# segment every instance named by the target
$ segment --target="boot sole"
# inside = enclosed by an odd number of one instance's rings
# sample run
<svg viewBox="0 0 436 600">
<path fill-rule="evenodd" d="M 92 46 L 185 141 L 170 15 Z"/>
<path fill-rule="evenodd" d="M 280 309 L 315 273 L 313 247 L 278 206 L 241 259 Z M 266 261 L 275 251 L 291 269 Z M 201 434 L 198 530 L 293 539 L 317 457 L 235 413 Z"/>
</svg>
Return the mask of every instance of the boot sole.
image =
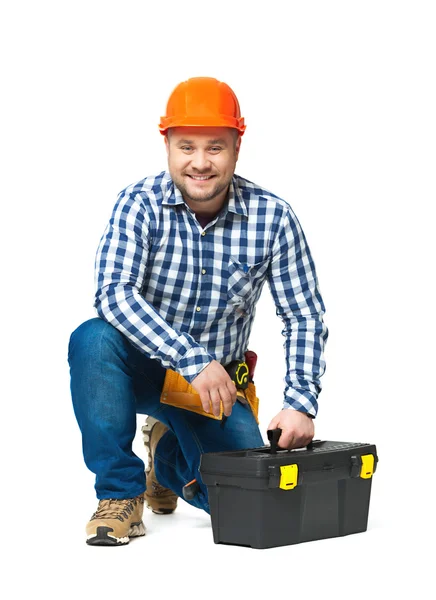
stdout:
<svg viewBox="0 0 436 600">
<path fill-rule="evenodd" d="M 96 533 L 89 536 L 86 541 L 87 545 L 104 546 L 119 546 L 126 545 L 130 542 L 130 537 L 135 537 L 144 536 L 146 533 L 146 529 L 142 521 L 141 522 L 132 524 L 126 537 L 118 538 L 109 534 L 114 530 L 108 527 L 103 526 L 97 527 Z"/>
<path fill-rule="evenodd" d="M 155 514 L 160 515 L 164 515 L 171 514 L 175 511 L 175 507 L 174 509 L 166 508 L 160 508 L 156 509 L 150 504 L 149 504 L 146 499 L 145 504 L 146 502 L 146 507 L 150 510 Z"/>
</svg>

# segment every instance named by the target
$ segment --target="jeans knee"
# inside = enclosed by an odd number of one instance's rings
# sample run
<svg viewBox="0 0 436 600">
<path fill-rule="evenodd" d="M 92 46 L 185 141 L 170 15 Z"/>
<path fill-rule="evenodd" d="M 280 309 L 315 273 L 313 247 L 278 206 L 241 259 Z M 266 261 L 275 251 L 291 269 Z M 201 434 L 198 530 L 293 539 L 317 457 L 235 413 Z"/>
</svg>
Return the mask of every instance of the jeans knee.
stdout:
<svg viewBox="0 0 436 600">
<path fill-rule="evenodd" d="M 72 361 L 81 360 L 90 361 L 94 357 L 99 356 L 101 352 L 102 339 L 118 338 L 122 335 L 111 325 L 99 317 L 87 320 L 74 330 L 70 337 L 68 349 L 68 359 L 71 365 Z"/>
</svg>

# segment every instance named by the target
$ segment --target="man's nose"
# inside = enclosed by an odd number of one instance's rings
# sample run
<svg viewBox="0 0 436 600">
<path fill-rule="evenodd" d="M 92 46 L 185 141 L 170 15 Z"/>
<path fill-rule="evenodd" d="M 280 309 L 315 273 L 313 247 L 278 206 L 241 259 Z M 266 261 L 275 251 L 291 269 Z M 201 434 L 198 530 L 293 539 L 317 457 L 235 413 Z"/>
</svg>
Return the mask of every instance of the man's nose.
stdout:
<svg viewBox="0 0 436 600">
<path fill-rule="evenodd" d="M 210 162 L 206 152 L 201 150 L 197 150 L 191 157 L 191 163 L 192 167 L 199 171 L 207 171 L 210 167 Z"/>
</svg>

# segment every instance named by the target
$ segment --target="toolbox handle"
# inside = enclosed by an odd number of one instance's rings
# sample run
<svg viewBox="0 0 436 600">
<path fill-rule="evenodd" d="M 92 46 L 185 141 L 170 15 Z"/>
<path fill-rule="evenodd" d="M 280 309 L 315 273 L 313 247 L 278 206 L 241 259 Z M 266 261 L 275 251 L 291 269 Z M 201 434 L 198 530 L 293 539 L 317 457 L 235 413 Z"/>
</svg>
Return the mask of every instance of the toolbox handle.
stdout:
<svg viewBox="0 0 436 600">
<path fill-rule="evenodd" d="M 270 453 L 271 454 L 276 454 L 277 452 L 278 441 L 279 441 L 282 431 L 282 429 L 278 428 L 271 430 L 267 430 L 267 435 L 271 446 Z M 313 447 L 313 441 L 311 441 L 306 447 L 307 450 L 311 450 Z M 288 450 L 289 453 L 292 450 Z"/>
</svg>

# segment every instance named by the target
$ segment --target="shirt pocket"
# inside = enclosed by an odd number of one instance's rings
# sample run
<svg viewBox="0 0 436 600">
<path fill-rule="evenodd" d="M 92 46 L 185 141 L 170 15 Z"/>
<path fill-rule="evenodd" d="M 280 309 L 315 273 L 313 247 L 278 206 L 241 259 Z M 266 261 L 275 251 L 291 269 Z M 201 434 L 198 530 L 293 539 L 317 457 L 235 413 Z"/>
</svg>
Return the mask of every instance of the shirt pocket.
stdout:
<svg viewBox="0 0 436 600">
<path fill-rule="evenodd" d="M 255 293 L 262 281 L 269 265 L 269 259 L 253 264 L 249 264 L 243 263 L 233 257 L 229 257 L 228 282 L 228 302 L 233 305 L 246 309 L 252 297 Z"/>
</svg>

